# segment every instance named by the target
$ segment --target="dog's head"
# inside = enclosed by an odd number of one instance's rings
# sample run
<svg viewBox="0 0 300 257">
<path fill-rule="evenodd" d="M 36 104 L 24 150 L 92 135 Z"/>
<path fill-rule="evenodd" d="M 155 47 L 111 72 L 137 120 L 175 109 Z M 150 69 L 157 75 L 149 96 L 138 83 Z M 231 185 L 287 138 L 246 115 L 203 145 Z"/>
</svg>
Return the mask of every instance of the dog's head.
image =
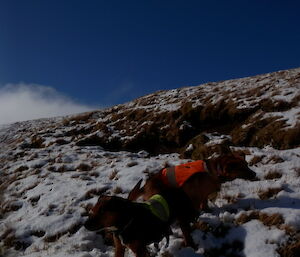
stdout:
<svg viewBox="0 0 300 257">
<path fill-rule="evenodd" d="M 90 209 L 88 218 L 84 225 L 85 228 L 92 231 L 101 230 L 99 229 L 107 228 L 116 227 L 120 218 L 121 212 L 122 207 L 121 206 L 124 199 L 120 198 L 121 197 L 103 195 L 101 196 L 100 196 L 96 204 Z"/>
<path fill-rule="evenodd" d="M 241 154 L 233 153 L 234 154 L 229 154 L 221 156 L 215 159 L 218 175 L 223 181 L 231 181 L 237 178 L 245 179 L 250 180 L 254 180 L 256 177 L 256 173 L 248 167 L 248 164 L 245 159 L 245 155 Z"/>
</svg>

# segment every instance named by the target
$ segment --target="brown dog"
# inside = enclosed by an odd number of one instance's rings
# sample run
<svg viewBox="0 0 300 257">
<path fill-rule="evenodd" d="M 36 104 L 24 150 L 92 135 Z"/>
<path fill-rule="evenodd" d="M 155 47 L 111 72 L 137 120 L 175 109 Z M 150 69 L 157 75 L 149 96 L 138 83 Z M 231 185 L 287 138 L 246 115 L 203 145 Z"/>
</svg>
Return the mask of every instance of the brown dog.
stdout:
<svg viewBox="0 0 300 257">
<path fill-rule="evenodd" d="M 198 161 L 177 166 L 163 169 L 157 173 L 149 176 L 142 188 L 141 186 L 142 180 L 139 181 L 129 194 L 128 199 L 134 200 L 142 196 L 144 200 L 148 199 L 154 194 L 159 194 L 162 190 L 165 191 L 168 189 L 179 187 L 183 190 L 191 201 L 194 208 L 194 210 L 203 210 L 207 208 L 207 203 L 210 196 L 215 195 L 220 190 L 222 182 L 230 181 L 237 178 L 248 179 L 255 179 L 256 173 L 249 168 L 244 155 L 243 156 L 235 154 L 228 154 L 216 158 L 203 161 Z M 186 245 L 193 246 L 193 241 L 190 235 L 191 229 L 185 222 L 181 227 L 184 237 Z M 182 175 L 185 171 L 187 174 Z M 180 205 L 180 201 L 176 204 Z"/>
<path fill-rule="evenodd" d="M 89 230 L 95 231 L 105 229 L 109 230 L 114 233 L 115 256 L 120 257 L 124 256 L 125 246 L 133 251 L 137 257 L 149 256 L 146 246 L 151 243 L 158 243 L 164 237 L 168 237 L 171 232 L 170 225 L 175 220 L 175 212 L 182 224 L 188 223 L 195 215 L 194 210 L 189 200 L 180 188 L 166 191 L 161 189 L 161 195 L 156 195 L 150 199 L 150 203 L 138 203 L 116 196 L 100 196 L 95 206 L 91 209 L 89 217 L 84 226 Z M 178 209 L 178 206 L 185 208 L 183 209 Z"/>
</svg>

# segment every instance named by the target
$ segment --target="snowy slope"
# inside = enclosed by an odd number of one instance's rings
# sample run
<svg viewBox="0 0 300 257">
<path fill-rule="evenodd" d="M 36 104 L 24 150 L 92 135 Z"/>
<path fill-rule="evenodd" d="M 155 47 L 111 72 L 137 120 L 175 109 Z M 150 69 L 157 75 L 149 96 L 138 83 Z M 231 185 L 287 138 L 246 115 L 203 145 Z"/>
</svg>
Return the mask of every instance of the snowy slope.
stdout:
<svg viewBox="0 0 300 257">
<path fill-rule="evenodd" d="M 189 159 L 181 159 L 179 153 L 160 154 L 143 150 L 143 144 L 135 151 L 118 143 L 119 151 L 110 151 L 109 142 L 129 142 L 148 124 L 154 124 L 158 121 L 150 118 L 161 113 L 171 113 L 181 108 L 188 96 L 195 108 L 208 102 L 199 96 L 200 92 L 211 98 L 211 105 L 217 104 L 221 96 L 236 101 L 238 109 L 258 108 L 238 124 L 245 127 L 254 115 L 261 116 L 273 115 L 285 122 L 284 128 L 299 129 L 299 103 L 295 99 L 299 94 L 298 80 L 300 69 L 283 72 L 289 76 L 279 79 L 284 75 L 270 74 L 244 79 L 229 81 L 203 86 L 186 88 L 152 94 L 123 105 L 81 116 L 52 119 L 44 119 L 13 124 L 0 128 L 0 202 L 0 256 L 21 256 L 32 257 L 45 256 L 82 257 L 113 256 L 113 248 L 103 236 L 83 229 L 82 224 L 86 218 L 86 207 L 96 202 L 99 194 L 104 193 L 117 194 L 125 197 L 138 180 L 146 177 L 146 172 L 158 172 L 166 163 L 175 164 L 184 163 Z M 185 256 L 189 257 L 234 256 L 254 257 L 286 256 L 299 244 L 300 218 L 300 148 L 277 150 L 270 146 L 257 147 L 234 144 L 232 150 L 245 152 L 250 166 L 257 174 L 259 180 L 251 182 L 240 180 L 225 183 L 215 201 L 210 204 L 211 212 L 200 213 L 193 235 L 199 250 L 182 247 L 182 235 L 175 223 L 170 244 L 167 248 L 163 239 L 158 251 L 150 244 L 152 254 L 160 256 Z M 255 105 L 267 100 L 283 100 L 291 104 L 282 111 L 263 111 Z M 145 109 L 147 113 L 153 113 L 146 119 L 131 119 L 129 115 L 137 109 Z M 210 138 L 204 145 L 209 146 L 221 143 L 219 138 L 231 138 L 233 134 L 216 137 L 206 135 Z M 250 90 L 257 92 L 258 88 L 264 93 L 253 97 L 248 97 Z M 104 139 L 88 145 L 86 138 Z M 121 116 L 124 124 L 131 120 L 130 126 L 122 127 L 119 120 Z M 294 77 L 294 85 L 288 78 Z M 187 138 L 183 145 L 189 143 Z M 216 90 L 212 94 L 212 86 Z"/>
</svg>

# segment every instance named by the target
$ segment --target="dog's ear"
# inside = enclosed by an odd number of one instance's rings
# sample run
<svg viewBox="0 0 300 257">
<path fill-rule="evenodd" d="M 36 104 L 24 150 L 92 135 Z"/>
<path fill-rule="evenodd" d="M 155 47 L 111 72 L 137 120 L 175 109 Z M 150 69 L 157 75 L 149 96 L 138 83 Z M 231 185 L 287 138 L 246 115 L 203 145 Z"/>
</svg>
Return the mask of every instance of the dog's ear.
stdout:
<svg viewBox="0 0 300 257">
<path fill-rule="evenodd" d="M 109 197 L 110 195 L 104 192 L 100 194 L 97 201 L 98 202 L 105 197 Z"/>
<path fill-rule="evenodd" d="M 220 156 L 221 155 L 232 155 L 232 152 L 229 146 L 230 145 L 224 144 L 223 144 L 219 145 Z"/>
<path fill-rule="evenodd" d="M 141 191 L 141 186 L 143 179 L 140 179 L 136 185 L 134 187 L 129 193 L 127 199 L 131 200 L 135 200 L 141 195 L 142 189 Z"/>
</svg>

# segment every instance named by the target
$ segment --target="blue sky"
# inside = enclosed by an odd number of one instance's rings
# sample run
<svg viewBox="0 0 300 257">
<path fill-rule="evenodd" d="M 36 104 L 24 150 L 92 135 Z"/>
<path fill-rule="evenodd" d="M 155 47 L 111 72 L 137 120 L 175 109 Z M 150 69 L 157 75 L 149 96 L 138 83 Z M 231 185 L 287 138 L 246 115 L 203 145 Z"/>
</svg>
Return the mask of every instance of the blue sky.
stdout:
<svg viewBox="0 0 300 257">
<path fill-rule="evenodd" d="M 97 106 L 108 106 L 125 102 L 145 94 L 160 90 L 248 76 L 285 69 L 300 67 L 300 0 L 241 0 L 237 1 L 223 0 L 196 1 L 156 0 L 68 0 L 0 0 L 0 85 L 36 84 L 49 87 L 81 104 Z"/>
</svg>

